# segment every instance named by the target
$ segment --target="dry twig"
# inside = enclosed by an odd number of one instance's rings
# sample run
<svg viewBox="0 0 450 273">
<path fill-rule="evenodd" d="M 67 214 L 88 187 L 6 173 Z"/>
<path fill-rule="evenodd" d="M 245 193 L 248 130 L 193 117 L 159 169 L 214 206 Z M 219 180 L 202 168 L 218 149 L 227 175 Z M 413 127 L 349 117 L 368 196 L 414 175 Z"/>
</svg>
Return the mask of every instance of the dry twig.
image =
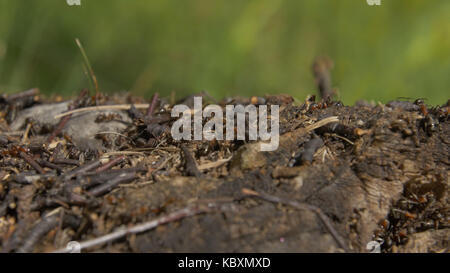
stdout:
<svg viewBox="0 0 450 273">
<path fill-rule="evenodd" d="M 80 174 L 83 174 L 87 172 L 97 168 L 100 167 L 101 163 L 101 161 L 100 160 L 97 160 L 90 162 L 82 166 L 78 167 L 66 174 L 65 175 L 65 179 L 68 180 Z"/>
<path fill-rule="evenodd" d="M 65 112 L 55 116 L 54 118 L 57 119 L 73 114 L 92 111 L 111 110 L 128 110 L 130 109 L 132 105 L 136 108 L 139 109 L 147 109 L 149 106 L 149 104 L 121 104 L 123 105 L 106 105 L 87 107 L 81 108 Z"/>
<path fill-rule="evenodd" d="M 40 221 L 36 224 L 30 232 L 26 239 L 25 238 L 24 243 L 16 252 L 22 253 L 26 253 L 32 251 L 36 243 L 46 234 L 51 230 L 57 226 L 59 222 L 60 214 L 56 212 L 60 209 L 57 209 L 42 217 Z"/>
<path fill-rule="evenodd" d="M 25 153 L 21 151 L 19 154 L 22 159 L 23 159 L 37 171 L 38 173 L 43 174 L 45 173 L 44 169 L 42 169 L 42 168 L 35 160 Z"/>
<path fill-rule="evenodd" d="M 151 103 L 147 110 L 147 114 L 146 112 L 148 118 L 151 118 L 156 106 L 156 104 L 158 100 L 158 93 L 155 93 L 153 96 Z"/>
<path fill-rule="evenodd" d="M 98 168 L 97 168 L 95 172 L 99 173 L 109 169 L 116 165 L 120 164 L 125 158 L 124 156 L 120 156 L 116 158 L 111 160 L 107 163 L 106 163 Z"/>
<path fill-rule="evenodd" d="M 145 156 L 145 154 L 141 152 L 131 151 L 114 151 L 116 152 L 112 152 L 104 153 L 102 156 L 103 158 L 112 156 L 121 155 L 130 155 Z"/>
<path fill-rule="evenodd" d="M 225 210 L 224 206 L 219 204 L 210 203 L 206 206 L 195 205 L 186 207 L 169 214 L 150 221 L 146 222 L 130 227 L 126 227 L 118 228 L 116 231 L 94 239 L 86 241 L 80 243 L 80 250 L 81 250 L 101 245 L 105 243 L 110 242 L 123 237 L 127 235 L 140 233 L 151 230 L 161 225 L 176 221 L 184 218 L 194 216 L 200 214 L 221 210 Z M 63 248 L 55 251 L 55 253 L 65 253 L 70 252 L 70 249 Z"/>
<path fill-rule="evenodd" d="M 8 95 L 5 100 L 6 100 L 6 102 L 10 103 L 16 100 L 28 97 L 30 97 L 38 95 L 40 91 L 39 90 L 38 88 L 32 88 L 34 89 L 27 90 L 16 94 Z"/>
<path fill-rule="evenodd" d="M 32 127 L 32 123 L 28 123 L 24 133 L 21 140 L 21 144 L 25 144 L 28 140 L 28 136 L 31 128 Z"/>
<path fill-rule="evenodd" d="M 309 132 L 326 125 L 330 123 L 339 122 L 339 120 L 337 116 L 330 116 L 332 117 L 328 117 L 314 123 L 315 124 L 310 125 L 305 128 L 306 131 Z"/>
<path fill-rule="evenodd" d="M 198 170 L 202 171 L 205 170 L 218 167 L 223 165 L 224 164 L 228 162 L 233 158 L 231 157 L 224 159 L 220 159 L 216 161 L 212 162 L 205 163 L 201 165 L 198 166 Z"/>
<path fill-rule="evenodd" d="M 97 197 L 104 194 L 109 192 L 110 191 L 118 185 L 122 183 L 130 182 L 136 178 L 136 172 L 126 172 L 121 174 L 120 174 L 114 178 L 109 181 L 98 186 L 90 190 L 89 189 L 89 194 L 93 195 L 93 196 Z"/>
</svg>

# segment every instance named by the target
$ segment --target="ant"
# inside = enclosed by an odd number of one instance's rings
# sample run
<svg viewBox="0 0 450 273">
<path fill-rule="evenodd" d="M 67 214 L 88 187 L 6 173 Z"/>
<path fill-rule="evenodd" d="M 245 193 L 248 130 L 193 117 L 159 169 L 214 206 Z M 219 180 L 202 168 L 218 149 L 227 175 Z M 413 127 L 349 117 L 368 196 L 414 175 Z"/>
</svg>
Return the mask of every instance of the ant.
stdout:
<svg viewBox="0 0 450 273">
<path fill-rule="evenodd" d="M 13 146 L 8 150 L 4 150 L 1 152 L 3 156 L 8 156 L 8 155 L 12 157 L 16 157 L 18 156 L 20 152 L 27 153 L 29 150 L 19 146 Z"/>
<path fill-rule="evenodd" d="M 308 109 L 308 111 L 312 111 L 310 112 L 320 109 L 325 109 L 332 106 L 339 106 L 337 107 L 343 106 L 342 102 L 338 101 L 332 101 L 330 96 L 328 96 L 317 103 L 315 101 L 315 97 L 313 94 L 308 100 L 308 102 L 310 102 Z"/>
<path fill-rule="evenodd" d="M 420 107 L 420 110 L 421 112 L 425 117 L 428 116 L 429 113 L 427 108 L 424 102 L 424 99 L 423 98 L 419 98 L 414 101 L 414 104 Z"/>
<path fill-rule="evenodd" d="M 434 119 L 433 118 L 426 106 L 424 102 L 424 99 L 419 99 L 414 100 L 414 104 L 420 107 L 420 111 L 424 117 L 421 122 L 425 130 L 430 137 L 434 131 L 435 132 L 439 123 Z"/>
<path fill-rule="evenodd" d="M 449 99 L 446 104 L 442 105 L 441 107 L 437 106 L 432 108 L 431 111 L 439 121 L 443 121 L 447 119 L 450 112 L 450 99 Z"/>
</svg>

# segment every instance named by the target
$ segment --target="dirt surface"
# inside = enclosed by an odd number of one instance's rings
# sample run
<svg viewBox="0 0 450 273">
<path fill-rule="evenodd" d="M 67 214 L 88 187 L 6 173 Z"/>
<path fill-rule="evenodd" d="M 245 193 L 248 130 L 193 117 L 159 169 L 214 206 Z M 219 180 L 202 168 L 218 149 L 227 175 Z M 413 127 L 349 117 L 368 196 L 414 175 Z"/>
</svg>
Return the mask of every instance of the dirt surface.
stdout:
<svg viewBox="0 0 450 273">
<path fill-rule="evenodd" d="M 218 103 L 202 92 L 204 106 L 214 103 L 223 106 L 233 104 L 280 105 L 280 146 L 275 152 L 261 152 L 257 141 L 174 141 L 169 131 L 175 119 L 169 115 L 174 104 L 192 105 L 192 96 L 177 102 L 154 96 L 151 102 L 126 94 L 88 96 L 86 90 L 73 100 L 63 103 L 59 97 L 43 98 L 36 89 L 25 92 L 0 98 L 0 249 L 5 252 L 37 252 L 68 251 L 65 246 L 71 241 L 81 242 L 82 251 L 97 252 L 368 252 L 368 242 L 379 241 L 383 252 L 448 252 L 450 233 L 449 203 L 448 192 L 450 172 L 450 135 L 449 102 L 437 107 L 426 106 L 422 101 L 393 101 L 385 105 L 361 101 L 351 108 L 337 101 L 325 100 L 317 102 L 311 96 L 301 103 L 286 95 L 245 98 L 226 98 Z M 54 117 L 69 110 L 107 105 L 110 109 L 84 111 L 58 118 Z M 125 111 L 111 105 L 137 105 Z"/>
</svg>

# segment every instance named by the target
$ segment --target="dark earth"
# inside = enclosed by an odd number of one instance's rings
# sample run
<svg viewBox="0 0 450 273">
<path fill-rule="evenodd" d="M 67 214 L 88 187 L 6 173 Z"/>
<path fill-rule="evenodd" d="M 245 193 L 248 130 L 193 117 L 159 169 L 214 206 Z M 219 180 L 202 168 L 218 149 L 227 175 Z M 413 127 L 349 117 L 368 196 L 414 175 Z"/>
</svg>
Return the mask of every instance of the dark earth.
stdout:
<svg viewBox="0 0 450 273">
<path fill-rule="evenodd" d="M 450 224 L 449 202 L 450 164 L 450 141 L 449 100 L 440 106 L 429 106 L 421 99 L 398 99 L 385 104 L 360 101 L 353 106 L 344 106 L 341 102 L 328 99 L 316 100 L 312 95 L 304 101 L 298 101 L 287 95 L 245 98 L 235 97 L 216 102 L 206 92 L 200 93 L 204 104 L 280 105 L 280 147 L 274 152 L 261 152 L 257 141 L 175 141 L 169 131 L 175 119 L 169 115 L 174 104 L 192 105 L 193 96 L 177 101 L 155 95 L 150 102 L 126 93 L 113 95 L 91 94 L 85 89 L 74 100 L 64 101 L 58 96 L 43 97 L 36 88 L 18 94 L 1 96 L 0 102 L 0 249 L 4 252 L 41 252 L 68 251 L 65 246 L 71 241 L 81 242 L 81 252 L 371 252 L 370 241 L 381 242 L 381 252 L 449 252 Z M 95 108 L 55 119 L 60 113 L 93 106 L 105 106 L 101 111 Z M 116 235 L 97 242 L 89 241 L 111 233 Z"/>
</svg>

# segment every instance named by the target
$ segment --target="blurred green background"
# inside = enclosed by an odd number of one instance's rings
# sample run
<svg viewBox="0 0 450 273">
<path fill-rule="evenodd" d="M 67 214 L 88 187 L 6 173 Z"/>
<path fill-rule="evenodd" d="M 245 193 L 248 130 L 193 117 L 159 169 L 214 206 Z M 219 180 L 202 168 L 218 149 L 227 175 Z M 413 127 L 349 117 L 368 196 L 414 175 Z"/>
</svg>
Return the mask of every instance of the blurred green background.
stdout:
<svg viewBox="0 0 450 273">
<path fill-rule="evenodd" d="M 313 60 L 317 55 L 329 55 L 334 61 L 333 86 L 338 87 L 340 98 L 349 105 L 361 98 L 383 102 L 400 97 L 426 97 L 428 104 L 443 104 L 450 96 L 450 0 L 382 0 L 382 6 L 369 6 L 365 0 L 131 0 L 81 0 L 81 6 L 68 6 L 65 0 L 0 0 L 0 92 L 15 92 L 38 86 L 42 92 L 72 95 L 90 84 L 83 71 L 83 60 L 74 40 L 78 37 L 83 44 L 96 75 L 102 92 L 129 90 L 138 95 L 149 97 L 156 91 L 165 96 L 175 90 L 177 97 L 204 90 L 218 98 L 230 95 L 262 95 L 272 93 L 288 93 L 300 99 L 316 91 L 310 67 Z"/>
</svg>

